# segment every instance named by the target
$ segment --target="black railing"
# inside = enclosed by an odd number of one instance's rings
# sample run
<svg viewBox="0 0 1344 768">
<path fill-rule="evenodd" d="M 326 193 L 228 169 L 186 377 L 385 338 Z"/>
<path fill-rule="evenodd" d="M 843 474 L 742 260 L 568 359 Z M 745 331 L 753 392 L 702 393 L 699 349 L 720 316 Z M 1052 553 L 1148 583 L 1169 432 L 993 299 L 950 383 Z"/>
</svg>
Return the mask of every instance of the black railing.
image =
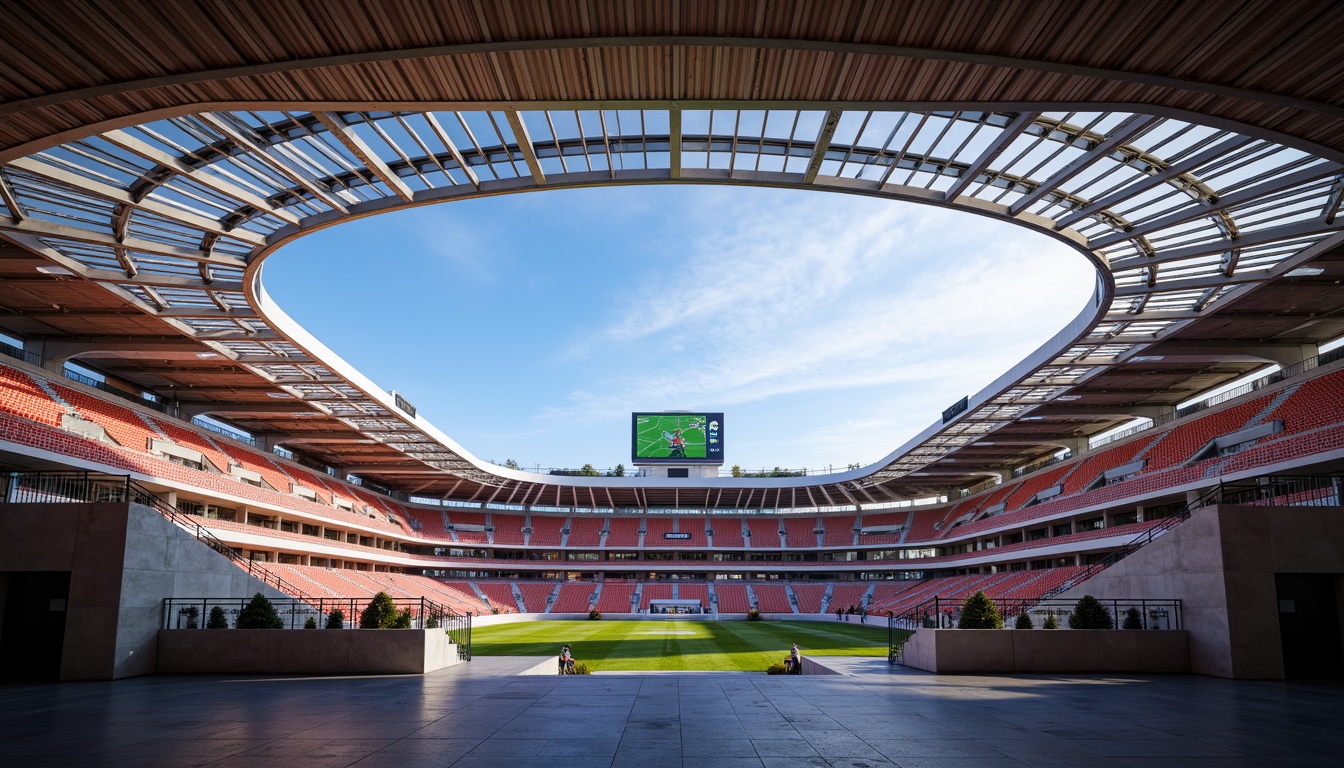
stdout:
<svg viewBox="0 0 1344 768">
<path fill-rule="evenodd" d="M 310 626 L 325 630 L 329 623 L 336 624 L 332 629 L 360 629 L 360 616 L 371 599 L 366 597 L 327 597 L 299 599 L 269 599 L 284 624 L 284 629 L 302 629 Z M 409 614 L 409 629 L 433 630 L 440 629 L 446 632 L 457 646 L 459 658 L 471 660 L 472 614 L 460 614 L 447 606 L 423 597 L 393 597 L 392 602 L 396 611 Z M 163 628 L 170 630 L 208 629 L 215 607 L 223 613 L 223 629 L 235 628 L 238 616 L 253 598 L 164 598 Z M 338 611 L 342 614 L 333 620 L 333 614 Z"/>
<path fill-rule="evenodd" d="M 1159 519 L 1133 539 L 1063 584 L 1045 593 L 1038 600 L 1018 601 L 1038 605 L 1051 606 L 1056 596 L 1071 589 L 1150 543 L 1193 515 L 1198 509 L 1215 504 L 1270 506 L 1340 506 L 1344 496 L 1344 475 L 1316 476 L 1268 476 L 1220 483 L 1195 497 L 1169 515 Z M 898 663 L 904 645 L 918 628 L 927 627 L 955 627 L 955 620 L 944 617 L 959 616 L 960 607 L 936 596 L 900 614 L 888 613 L 889 641 L 889 662 Z M 1010 612 L 1000 609 L 1001 615 L 1016 615 L 1027 609 L 1008 601 L 995 601 L 1005 603 Z M 1176 628 L 1179 628 L 1179 601 L 1176 601 Z M 1145 601 L 1118 601 L 1127 609 L 1130 603 Z"/>
<path fill-rule="evenodd" d="M 1219 484 L 1205 491 L 1170 515 L 1160 519 L 1133 539 L 1092 565 L 1067 583 L 1043 595 L 1043 599 L 1054 597 L 1093 576 L 1135 552 L 1187 519 L 1198 509 L 1215 504 L 1245 505 L 1312 506 L 1336 506 L 1340 505 L 1341 476 L 1268 476 Z"/>
<path fill-rule="evenodd" d="M 148 399 L 141 394 L 120 389 L 107 383 L 66 368 L 62 371 L 65 378 L 99 390 L 100 391 L 161 412 L 166 412 L 166 406 L 157 400 Z"/>
<path fill-rule="evenodd" d="M 286 581 L 256 561 L 247 558 L 195 521 L 192 516 L 180 511 L 128 476 L 76 471 L 51 472 L 10 472 L 0 476 L 4 484 L 4 502 L 9 503 L 135 503 L 150 507 L 212 549 L 231 560 L 250 575 L 270 587 L 305 601 L 312 599 L 305 592 Z"/>
<path fill-rule="evenodd" d="M 193 418 L 190 423 L 194 426 L 249 445 L 256 446 L 256 439 L 224 427 L 206 422 L 197 418 Z"/>
<path fill-rule="evenodd" d="M 956 628 L 960 623 L 963 600 L 948 600 L 935 597 L 898 616 L 888 612 L 888 629 L 889 663 L 900 664 L 904 646 L 919 629 Z M 1110 629 L 1122 631 L 1132 609 L 1137 615 L 1137 629 L 1154 630 L 1177 630 L 1182 628 L 1181 599 L 1154 599 L 1128 598 L 1100 600 L 1112 619 Z M 1014 625 L 1017 617 L 1025 613 L 1031 618 L 1033 627 L 1040 628 L 1052 617 L 1060 627 L 1067 626 L 1068 619 L 1076 606 L 1076 601 L 1064 599 L 1001 599 L 991 599 L 1007 627 Z"/>
</svg>

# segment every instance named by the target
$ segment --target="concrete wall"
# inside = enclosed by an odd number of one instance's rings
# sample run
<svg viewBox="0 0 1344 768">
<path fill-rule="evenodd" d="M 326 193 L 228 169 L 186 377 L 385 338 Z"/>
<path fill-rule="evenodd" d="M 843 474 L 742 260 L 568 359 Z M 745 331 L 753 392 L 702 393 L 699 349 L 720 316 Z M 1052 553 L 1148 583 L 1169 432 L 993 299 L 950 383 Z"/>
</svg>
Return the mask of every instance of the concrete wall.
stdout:
<svg viewBox="0 0 1344 768">
<path fill-rule="evenodd" d="M 1265 507 L 1224 505 L 1204 508 L 1154 542 L 1059 597 L 1074 600 L 1088 593 L 1102 600 L 1129 598 L 1179 598 L 1182 602 L 1182 625 L 1190 634 L 1191 669 L 1194 673 L 1228 678 L 1283 679 L 1284 671 L 1275 580 L 1275 573 L 1344 573 L 1344 515 L 1339 507 Z"/>
<path fill-rule="evenodd" d="M 1185 673 L 1190 672 L 1189 635 L 1186 631 L 1169 630 L 986 630 L 922 629 L 915 633 L 902 649 L 902 665 L 943 674 L 988 673 Z"/>
<path fill-rule="evenodd" d="M 0 511 L 0 571 L 67 571 L 71 573 L 61 671 L 61 680 L 104 680 L 154 673 L 157 632 L 162 623 L 163 600 L 168 597 L 245 597 L 260 591 L 271 597 L 285 597 L 260 582 L 150 508 L 138 505 L 93 503 L 87 504 L 5 504 Z"/>
<path fill-rule="evenodd" d="M 157 671 L 161 674 L 312 674 L 335 675 L 366 674 L 422 674 L 460 663 L 457 648 L 444 630 L 158 630 Z"/>
</svg>

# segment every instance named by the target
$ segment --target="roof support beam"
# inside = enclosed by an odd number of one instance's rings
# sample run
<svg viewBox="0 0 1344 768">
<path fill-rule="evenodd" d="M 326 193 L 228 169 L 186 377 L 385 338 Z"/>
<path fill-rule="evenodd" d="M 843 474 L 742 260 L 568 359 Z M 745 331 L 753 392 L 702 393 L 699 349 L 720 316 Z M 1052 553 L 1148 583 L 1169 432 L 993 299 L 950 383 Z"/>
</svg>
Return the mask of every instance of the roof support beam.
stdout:
<svg viewBox="0 0 1344 768">
<path fill-rule="evenodd" d="M 1233 241 L 1221 239 L 1199 244 L 1163 251 L 1154 256 L 1134 256 L 1113 260 L 1110 265 L 1113 273 L 1212 254 L 1220 254 L 1228 250 L 1230 245 L 1242 250 L 1252 247 L 1306 236 L 1326 234 L 1333 230 L 1344 229 L 1344 220 L 1326 225 L 1319 221 L 1306 221 L 1264 229 L 1246 234 Z M 1150 290 L 1145 286 L 1124 286 L 1117 290 L 1117 295 L 1133 295 L 1136 288 L 1142 288 L 1141 293 Z M 1235 281 L 1226 277 L 1220 284 Z M 1172 290 L 1168 285 L 1162 285 L 1161 290 Z M 1249 281 L 1244 279 L 1236 282 Z"/>
<path fill-rule="evenodd" d="M 413 201 L 413 193 L 403 180 L 395 174 L 368 144 L 345 122 L 344 118 L 334 113 L 318 112 L 313 115 L 357 158 L 398 196 L 404 201 L 409 202 Z"/>
<path fill-rule="evenodd" d="M 1126 231 L 1089 241 L 1088 248 L 1103 249 L 1124 241 L 1149 234 L 1182 223 L 1207 216 L 1218 211 L 1223 211 L 1296 186 L 1337 174 L 1340 170 L 1338 165 L 1323 162 L 1284 176 L 1220 197 L 1215 206 L 1193 206 L 1160 218 L 1148 220 Z M 1241 240 L 1233 240 L 1236 244 L 1240 245 Z"/>
<path fill-rule="evenodd" d="M 242 229 L 227 229 L 217 220 L 204 215 L 189 213 L 175 206 L 149 199 L 138 199 L 127 190 L 74 173 L 31 157 L 22 157 L 9 161 L 8 166 L 19 169 L 62 185 L 74 188 L 100 198 L 149 212 L 200 230 L 234 238 L 255 246 L 265 245 L 267 239 L 261 234 Z"/>
<path fill-rule="evenodd" d="M 124 130 L 113 130 L 102 134 L 102 138 L 195 183 L 297 226 L 300 220 L 298 216 L 243 188 L 215 174 L 204 173 L 198 168 L 137 138 Z"/>
<path fill-rule="evenodd" d="M 1120 201 L 1131 198 L 1147 190 L 1188 173 L 1218 157 L 1229 154 L 1254 141 L 1252 137 L 1240 135 L 1234 135 L 1181 162 L 1171 166 L 1161 172 L 1135 182 L 1066 215 L 1056 221 L 1056 229 L 1066 228 L 1083 219 L 1113 206 Z"/>
<path fill-rule="evenodd" d="M 669 112 L 669 133 L 670 173 L 671 178 L 676 179 L 681 178 L 682 134 L 682 110 L 672 108 Z"/>
<path fill-rule="evenodd" d="M 977 177 L 987 169 L 990 164 L 1000 156 L 1005 149 L 1033 123 L 1040 113 L 1036 112 L 1022 112 L 1007 125 L 974 162 L 969 165 L 945 193 L 945 200 L 954 200 L 967 190 Z"/>
<path fill-rule="evenodd" d="M 22 222 L 28 218 L 26 212 L 18 201 L 17 195 L 7 179 L 1 171 L 0 174 L 0 201 L 2 201 L 8 210 L 12 219 L 16 222 Z"/>
<path fill-rule="evenodd" d="M 330 207 L 343 214 L 349 214 L 348 207 L 331 189 L 319 181 L 309 178 L 303 173 L 294 169 L 291 165 L 279 161 L 270 155 L 269 148 L 259 140 L 246 134 L 234 126 L 232 122 L 215 113 L 201 113 L 197 117 L 230 140 L 236 145 L 283 176 L 292 180 Z"/>
<path fill-rule="evenodd" d="M 426 112 L 423 116 L 440 142 L 446 147 L 461 171 L 466 175 L 474 187 L 480 189 L 480 180 L 474 170 L 470 167 L 459 149 L 433 113 Z"/>
<path fill-rule="evenodd" d="M 540 164 L 525 124 L 521 116 L 517 111 L 510 110 L 505 112 L 506 117 L 518 146 L 522 153 L 527 166 L 535 183 L 539 185 L 546 185 L 546 179 Z"/>
<path fill-rule="evenodd" d="M 93 281 L 127 285 L 180 288 L 205 289 L 205 284 L 200 279 L 143 272 L 131 277 L 122 272 L 91 268 L 59 252 L 42 242 L 34 235 L 22 234 L 0 228 L 0 238 L 7 239 L 66 268 L 73 274 Z M 211 285 L 216 290 L 238 292 L 243 292 L 243 283 L 239 281 L 217 281 Z"/>
<path fill-rule="evenodd" d="M 828 114 L 818 134 L 811 159 L 804 175 L 803 184 L 810 185 L 814 183 L 818 175 L 824 158 L 842 115 L 842 110 L 833 109 Z"/>
<path fill-rule="evenodd" d="M 1012 216 L 1016 216 L 1028 207 L 1055 190 L 1063 183 L 1108 155 L 1114 149 L 1135 137 L 1160 118 L 1150 115 L 1139 115 L 1132 118 L 1100 142 L 1096 147 L 1069 163 L 1045 180 L 1039 183 L 1036 188 L 1010 205 L 1008 213 Z"/>
<path fill-rule="evenodd" d="M 250 306 L 227 309 L 198 307 L 165 307 L 155 314 L 160 317 L 169 318 L 204 319 L 253 319 L 257 317 L 254 310 Z"/>
</svg>

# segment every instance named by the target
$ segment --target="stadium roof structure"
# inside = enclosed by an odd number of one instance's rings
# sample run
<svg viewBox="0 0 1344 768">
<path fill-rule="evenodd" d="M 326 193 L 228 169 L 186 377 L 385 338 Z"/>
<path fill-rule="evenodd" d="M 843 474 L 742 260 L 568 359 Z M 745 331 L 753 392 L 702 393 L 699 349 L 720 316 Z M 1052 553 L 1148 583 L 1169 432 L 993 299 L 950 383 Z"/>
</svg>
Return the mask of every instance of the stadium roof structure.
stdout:
<svg viewBox="0 0 1344 768">
<path fill-rule="evenodd" d="M 1177 3 L 775 2 L 644 4 L 518 0 L 437 4 L 253 2 L 216 6 L 149 2 L 34 3 L 11 8 L 13 23 L 0 30 L 0 230 L 0 328 L 23 337 L 53 364 L 88 356 L 106 373 L 172 401 L 183 415 L 210 414 L 391 488 L 465 501 L 589 508 L 803 508 L 882 504 L 964 486 L 1073 446 L 1134 417 L 1167 414 L 1179 402 L 1269 364 L 1298 362 L 1344 331 L 1344 55 L 1344 7 L 1328 2 Z M 938 205 L 1023 226 L 1071 245 L 1098 270 L 1094 299 L 1077 318 L 1012 370 L 875 465 L 829 476 L 767 479 L 563 478 L 502 469 L 481 461 L 313 338 L 265 294 L 263 262 L 287 243 L 312 231 L 390 210 L 493 195 L 581 186 L 654 183 L 743 184 L 840 192 Z"/>
</svg>

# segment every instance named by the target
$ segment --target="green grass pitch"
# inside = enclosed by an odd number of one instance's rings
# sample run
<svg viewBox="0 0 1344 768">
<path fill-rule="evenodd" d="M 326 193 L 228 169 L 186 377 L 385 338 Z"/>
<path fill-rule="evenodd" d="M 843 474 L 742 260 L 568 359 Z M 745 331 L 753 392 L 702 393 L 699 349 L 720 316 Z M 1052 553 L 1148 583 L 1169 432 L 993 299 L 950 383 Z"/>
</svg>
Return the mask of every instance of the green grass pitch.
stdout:
<svg viewBox="0 0 1344 768">
<path fill-rule="evenodd" d="M 705 432 L 703 416 L 669 415 L 667 416 L 640 416 L 636 431 L 636 456 L 643 458 L 667 458 L 671 456 L 671 449 L 664 433 L 672 433 L 678 429 L 682 429 L 682 436 L 685 441 L 685 458 L 707 458 L 707 438 Z"/>
<path fill-rule="evenodd" d="M 794 641 L 805 656 L 885 656 L 888 648 L 885 627 L 863 626 L 851 623 L 768 621 L 576 621 L 529 622 L 473 628 L 472 651 L 475 656 L 521 656 L 558 655 L 562 644 L 570 643 L 576 660 L 588 664 L 593 671 L 730 671 L 763 672 L 770 663 L 783 660 Z"/>
</svg>

